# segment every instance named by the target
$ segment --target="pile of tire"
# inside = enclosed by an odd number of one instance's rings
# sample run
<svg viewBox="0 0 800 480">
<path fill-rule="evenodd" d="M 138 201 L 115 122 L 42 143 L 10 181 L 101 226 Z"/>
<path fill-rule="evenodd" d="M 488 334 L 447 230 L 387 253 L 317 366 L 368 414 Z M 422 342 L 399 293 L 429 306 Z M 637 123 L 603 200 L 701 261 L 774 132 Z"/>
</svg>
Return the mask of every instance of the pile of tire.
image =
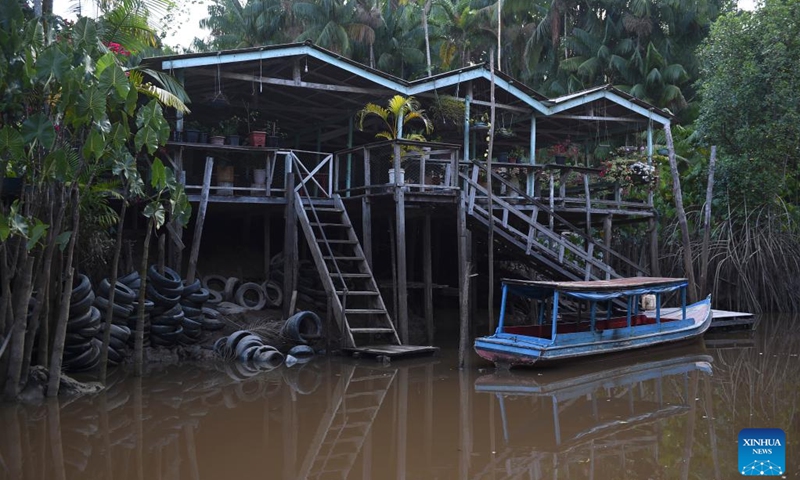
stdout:
<svg viewBox="0 0 800 480">
<path fill-rule="evenodd" d="M 195 334 L 194 326 L 195 322 L 190 325 L 191 333 L 188 335 L 184 334 L 184 325 L 185 316 L 180 303 L 184 289 L 182 280 L 176 272 L 168 267 L 164 267 L 164 274 L 159 273 L 155 265 L 151 265 L 148 269 L 147 274 L 146 297 L 154 303 L 154 307 L 151 313 L 150 324 L 150 343 L 154 346 L 173 347 L 180 341 L 185 341 L 193 339 Z"/>
<path fill-rule="evenodd" d="M 266 307 L 280 307 L 283 302 L 283 294 L 282 287 L 275 281 L 266 281 L 262 283 L 250 282 L 242 282 L 236 277 L 226 277 L 218 275 L 208 275 L 203 278 L 203 285 L 209 292 L 210 296 L 216 304 L 222 301 L 235 303 L 242 307 L 252 310 L 261 310 Z"/>
<path fill-rule="evenodd" d="M 180 342 L 184 344 L 191 344 L 196 343 L 200 340 L 203 330 L 214 331 L 222 329 L 224 325 L 217 317 L 216 311 L 211 310 L 205 307 L 206 302 L 209 300 L 210 294 L 208 290 L 202 286 L 200 280 L 196 279 L 195 281 L 187 285 L 184 281 L 184 288 L 180 303 L 184 313 L 183 328 L 183 333 L 180 338 Z"/>
<path fill-rule="evenodd" d="M 135 342 L 135 332 L 138 315 L 139 305 L 138 299 L 141 287 L 141 278 L 138 272 L 135 271 L 118 279 L 118 282 L 130 288 L 134 295 L 135 300 L 131 304 L 131 312 L 127 320 L 127 326 L 131 333 L 128 339 L 129 346 L 133 346 Z M 155 305 L 152 301 L 146 299 L 144 307 L 144 335 L 143 333 L 144 346 L 150 346 L 150 317 Z"/>
<path fill-rule="evenodd" d="M 95 338 L 100 330 L 101 320 L 100 312 L 93 304 L 95 300 L 95 295 L 88 277 L 82 274 L 78 274 L 73 283 L 70 299 L 69 317 L 67 323 L 67 331 L 64 346 L 62 369 L 69 372 L 78 372 L 91 370 L 97 366 L 99 362 L 102 343 Z"/>
<path fill-rule="evenodd" d="M 114 303 L 112 307 L 112 323 L 110 327 L 110 340 L 108 354 L 109 365 L 119 365 L 128 353 L 126 346 L 132 331 L 128 326 L 129 320 L 134 312 L 133 304 L 136 299 L 137 292 L 118 279 L 115 286 Z M 98 291 L 94 301 L 94 306 L 100 311 L 101 317 L 104 319 L 108 307 L 111 287 L 109 279 L 103 279 L 98 286 Z M 96 338 L 102 343 L 106 323 L 102 322 Z"/>
<path fill-rule="evenodd" d="M 226 337 L 222 337 L 215 342 L 214 347 L 214 351 L 223 358 L 230 359 L 235 359 L 240 362 L 250 364 L 257 369 L 272 369 L 282 364 L 284 360 L 284 355 L 279 352 L 275 347 L 269 345 L 265 345 L 260 337 L 247 330 L 239 330 Z"/>
</svg>

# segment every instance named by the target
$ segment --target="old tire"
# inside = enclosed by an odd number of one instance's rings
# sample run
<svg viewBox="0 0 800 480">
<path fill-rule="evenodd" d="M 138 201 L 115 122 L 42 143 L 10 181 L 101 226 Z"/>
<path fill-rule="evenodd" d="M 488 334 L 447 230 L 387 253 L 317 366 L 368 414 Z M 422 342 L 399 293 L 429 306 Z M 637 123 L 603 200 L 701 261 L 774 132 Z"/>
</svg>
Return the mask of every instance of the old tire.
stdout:
<svg viewBox="0 0 800 480">
<path fill-rule="evenodd" d="M 262 310 L 266 304 L 266 295 L 262 287 L 255 283 L 249 282 L 241 285 L 236 291 L 235 298 L 236 303 L 246 308 L 253 310 Z M 256 301 L 250 300 L 245 296 L 250 292 L 254 292 L 256 296 Z"/>
</svg>

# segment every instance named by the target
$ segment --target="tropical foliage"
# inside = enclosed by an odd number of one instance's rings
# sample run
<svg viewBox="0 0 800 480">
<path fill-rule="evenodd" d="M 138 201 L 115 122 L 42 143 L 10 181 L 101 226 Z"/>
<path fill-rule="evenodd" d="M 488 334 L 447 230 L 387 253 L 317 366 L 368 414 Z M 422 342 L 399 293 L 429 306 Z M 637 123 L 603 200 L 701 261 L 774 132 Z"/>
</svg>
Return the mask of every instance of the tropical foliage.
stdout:
<svg viewBox="0 0 800 480">
<path fill-rule="evenodd" d="M 358 114 L 358 123 L 359 129 L 364 130 L 364 121 L 371 116 L 379 117 L 386 129 L 376 134 L 375 137 L 390 140 L 403 139 L 417 141 L 425 141 L 426 139 L 423 133 L 410 131 L 409 123 L 414 121 L 423 123 L 425 133 L 432 132 L 433 126 L 418 102 L 414 97 L 405 97 L 397 95 L 388 100 L 387 108 L 373 103 L 368 103 Z"/>
</svg>

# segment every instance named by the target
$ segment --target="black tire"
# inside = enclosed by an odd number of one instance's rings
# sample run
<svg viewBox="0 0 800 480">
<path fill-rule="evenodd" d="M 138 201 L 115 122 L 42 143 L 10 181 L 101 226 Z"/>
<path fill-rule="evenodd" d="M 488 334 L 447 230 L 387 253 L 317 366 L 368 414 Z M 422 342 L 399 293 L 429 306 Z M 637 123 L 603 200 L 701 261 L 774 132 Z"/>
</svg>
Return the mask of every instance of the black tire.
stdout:
<svg viewBox="0 0 800 480">
<path fill-rule="evenodd" d="M 69 312 L 70 317 L 79 316 L 83 315 L 88 312 L 90 308 L 95 300 L 95 296 L 94 292 L 90 290 L 88 294 L 84 296 L 80 301 L 74 302 L 71 301 L 70 305 Z"/>
<path fill-rule="evenodd" d="M 255 283 L 249 282 L 241 285 L 236 291 L 235 298 L 236 303 L 246 308 L 254 310 L 262 310 L 266 304 L 266 295 L 262 287 Z M 255 302 L 249 300 L 244 296 L 249 292 L 255 292 L 257 299 Z"/>
<path fill-rule="evenodd" d="M 79 331 L 88 327 L 95 326 L 100 324 L 100 314 L 99 310 L 91 306 L 83 316 L 70 318 L 67 323 L 67 331 L 76 333 Z"/>
<path fill-rule="evenodd" d="M 162 333 L 157 335 L 151 332 L 151 340 L 158 337 L 162 340 L 166 342 L 171 342 L 171 344 L 175 344 L 177 342 L 177 338 L 183 333 L 183 328 L 179 325 L 176 330 L 170 333 Z"/>
<path fill-rule="evenodd" d="M 94 342 L 92 342 L 89 348 L 84 351 L 83 353 L 63 362 L 62 367 L 63 370 L 72 371 L 80 371 L 87 368 L 99 355 L 99 350 Z"/>
<path fill-rule="evenodd" d="M 115 286 L 115 290 L 114 303 L 121 305 L 130 305 L 136 298 L 136 293 L 128 286 L 118 280 Z M 106 298 L 110 298 L 110 281 L 107 279 L 103 279 L 98 286 L 98 291 L 99 295 Z"/>
<path fill-rule="evenodd" d="M 207 307 L 203 307 L 202 310 L 204 317 L 212 319 L 218 319 L 220 315 L 218 311 L 212 308 Z"/>
<path fill-rule="evenodd" d="M 152 300 L 146 299 L 145 300 L 145 313 L 150 312 L 155 308 L 155 304 Z M 138 312 L 138 301 L 134 301 L 131 305 L 133 309 L 133 311 L 132 315 L 134 315 L 135 316 Z"/>
<path fill-rule="evenodd" d="M 241 358 L 242 354 L 247 350 L 254 347 L 259 347 L 263 346 L 263 342 L 259 336 L 253 335 L 248 335 L 238 341 L 233 350 L 237 358 Z"/>
<path fill-rule="evenodd" d="M 266 297 L 268 306 L 277 307 L 281 306 L 283 302 L 283 289 L 277 282 L 271 281 L 263 283 L 262 287 L 264 290 Z"/>
<path fill-rule="evenodd" d="M 202 329 L 209 331 L 217 331 L 223 329 L 226 324 L 216 319 L 204 318 L 202 322 Z"/>
<path fill-rule="evenodd" d="M 195 332 L 200 332 L 202 329 L 202 324 L 199 322 L 189 318 L 184 317 L 181 323 L 184 329 L 184 332 L 190 331 Z"/>
<path fill-rule="evenodd" d="M 227 354 L 228 350 L 227 349 L 227 343 L 228 337 L 224 336 L 217 339 L 213 345 L 213 351 L 224 358 Z"/>
<path fill-rule="evenodd" d="M 157 286 L 161 288 L 172 289 L 182 288 L 182 281 L 178 273 L 168 267 L 164 267 L 164 275 L 162 275 L 158 272 L 155 263 L 148 268 L 148 279 Z"/>
<path fill-rule="evenodd" d="M 202 309 L 195 308 L 188 306 L 182 305 L 182 309 L 184 313 L 185 317 L 195 319 L 200 318 L 202 314 Z"/>
<path fill-rule="evenodd" d="M 91 339 L 92 338 L 87 338 L 75 332 L 67 332 L 65 339 L 65 345 L 70 346 L 88 345 Z"/>
<path fill-rule="evenodd" d="M 124 342 L 131 336 L 132 332 L 128 327 L 115 325 L 112 324 L 111 329 L 111 334 L 110 332 L 112 338 L 116 338 Z"/>
<path fill-rule="evenodd" d="M 194 294 L 201 290 L 203 287 L 199 279 L 195 279 L 192 283 L 187 285 L 184 281 L 183 290 L 184 296 L 186 296 Z"/>
<path fill-rule="evenodd" d="M 108 348 L 108 360 L 109 362 L 114 364 L 118 364 L 123 360 L 123 356 L 120 352 L 121 349 L 112 348 Z"/>
<path fill-rule="evenodd" d="M 219 275 L 207 275 L 202 278 L 202 284 L 207 290 L 216 292 L 220 293 L 224 292 L 225 286 L 227 278 Z"/>
<path fill-rule="evenodd" d="M 211 290 L 209 290 L 209 298 L 206 302 L 206 304 L 211 305 L 217 305 L 223 301 L 223 298 L 221 293 Z"/>
<path fill-rule="evenodd" d="M 115 337 L 110 337 L 110 339 L 109 346 L 119 351 L 125 349 L 127 345 L 127 340 L 123 341 Z"/>
<path fill-rule="evenodd" d="M 244 349 L 237 352 L 237 359 L 241 362 L 249 362 L 258 351 L 259 351 L 260 345 L 252 345 L 248 344 L 247 348 Z"/>
<path fill-rule="evenodd" d="M 194 303 L 201 304 L 205 303 L 209 298 L 210 294 L 208 289 L 200 288 L 198 291 L 194 292 L 189 295 L 184 297 L 185 299 Z"/>
<path fill-rule="evenodd" d="M 133 282 L 137 280 L 140 280 L 140 276 L 138 271 L 134 271 L 130 273 L 118 278 L 118 282 L 122 283 L 128 286 Z"/>
<path fill-rule="evenodd" d="M 86 338 L 93 338 L 97 336 L 100 332 L 100 322 L 97 322 L 97 324 L 93 324 L 75 332 L 76 333 Z"/>
<path fill-rule="evenodd" d="M 223 297 L 224 301 L 231 301 L 234 297 L 236 290 L 236 288 L 240 281 L 237 277 L 230 277 L 226 280 L 225 287 L 223 293 Z"/>
<path fill-rule="evenodd" d="M 227 347 L 228 352 L 236 352 L 236 345 L 244 338 L 252 334 L 250 331 L 244 330 L 240 330 L 228 336 Z"/>
<path fill-rule="evenodd" d="M 156 335 L 161 336 L 172 334 L 178 331 L 179 327 L 178 325 L 172 325 L 152 324 L 150 331 L 152 336 Z"/>
<path fill-rule="evenodd" d="M 322 330 L 322 323 L 320 317 L 312 311 L 302 311 L 287 319 L 282 329 L 282 335 L 299 343 L 306 344 L 321 338 Z"/>
<path fill-rule="evenodd" d="M 173 326 L 182 324 L 185 317 L 182 312 L 177 315 L 169 315 L 159 316 L 151 318 L 151 326 L 160 325 L 169 325 Z"/>
<path fill-rule="evenodd" d="M 112 308 L 113 314 L 114 315 L 122 318 L 131 316 L 133 310 L 130 305 L 127 306 L 115 303 Z M 98 308 L 104 315 L 109 304 L 108 299 L 102 296 L 97 296 L 94 302 L 94 306 Z"/>
<path fill-rule="evenodd" d="M 147 298 L 153 301 L 156 306 L 167 308 L 167 309 L 173 307 L 178 304 L 180 300 L 180 296 L 176 296 L 172 297 L 165 296 L 160 293 L 154 288 L 152 284 L 147 284 L 146 290 Z"/>
<path fill-rule="evenodd" d="M 91 283 L 89 279 L 86 275 L 82 274 L 78 274 L 77 279 L 77 285 L 72 288 L 71 297 L 71 302 L 75 303 L 85 298 L 91 290 Z"/>
</svg>

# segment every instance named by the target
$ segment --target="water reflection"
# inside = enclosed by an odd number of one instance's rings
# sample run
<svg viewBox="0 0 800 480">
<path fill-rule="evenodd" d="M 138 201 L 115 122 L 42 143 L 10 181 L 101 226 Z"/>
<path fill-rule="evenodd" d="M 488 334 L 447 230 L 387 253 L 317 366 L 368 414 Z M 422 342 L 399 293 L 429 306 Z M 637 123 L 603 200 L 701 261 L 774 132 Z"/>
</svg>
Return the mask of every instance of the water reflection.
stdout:
<svg viewBox="0 0 800 480">
<path fill-rule="evenodd" d="M 659 352 L 617 356 L 598 362 L 499 376 L 473 368 L 462 371 L 453 368 L 455 355 L 385 366 L 368 360 L 317 359 L 305 365 L 254 373 L 234 364 L 159 367 L 140 380 L 115 371 L 108 388 L 98 395 L 36 406 L 0 405 L 0 479 L 206 479 L 251 477 L 285 479 L 454 478 L 597 478 L 731 478 L 735 475 L 737 430 L 750 426 L 783 427 L 791 439 L 800 435 L 797 390 L 800 379 L 800 336 L 789 329 L 769 329 L 762 324 L 765 336 L 757 336 L 748 348 L 703 349 L 702 344 Z"/>
</svg>

